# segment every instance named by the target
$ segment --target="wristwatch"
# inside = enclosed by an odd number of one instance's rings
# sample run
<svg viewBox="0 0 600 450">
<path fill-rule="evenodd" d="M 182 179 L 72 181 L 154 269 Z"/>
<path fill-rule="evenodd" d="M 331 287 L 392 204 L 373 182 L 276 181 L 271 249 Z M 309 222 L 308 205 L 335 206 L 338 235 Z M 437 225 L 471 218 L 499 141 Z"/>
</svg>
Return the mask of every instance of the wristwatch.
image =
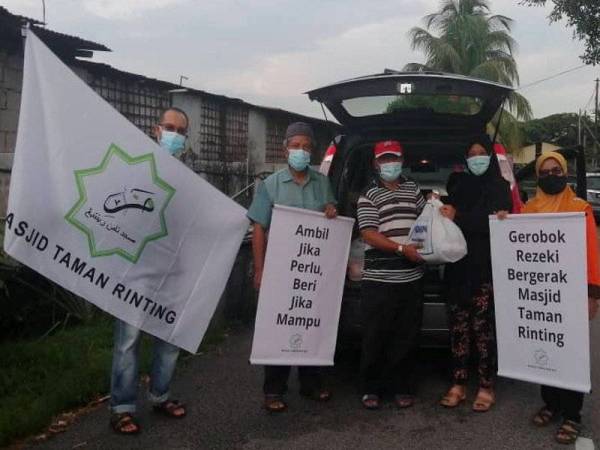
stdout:
<svg viewBox="0 0 600 450">
<path fill-rule="evenodd" d="M 399 244 L 397 250 L 394 252 L 398 255 L 403 255 L 403 245 L 401 244 Z"/>
</svg>

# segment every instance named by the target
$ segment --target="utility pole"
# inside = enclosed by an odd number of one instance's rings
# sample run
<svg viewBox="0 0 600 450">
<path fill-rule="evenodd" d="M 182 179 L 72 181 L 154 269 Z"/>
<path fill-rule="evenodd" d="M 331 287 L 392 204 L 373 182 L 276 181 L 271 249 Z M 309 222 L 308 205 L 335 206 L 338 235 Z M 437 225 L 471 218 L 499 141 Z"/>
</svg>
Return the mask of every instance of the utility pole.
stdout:
<svg viewBox="0 0 600 450">
<path fill-rule="evenodd" d="M 578 145 L 581 145 L 582 141 L 581 136 L 581 125 L 582 116 L 581 109 L 579 109 L 578 118 L 578 130 L 577 139 Z"/>
<path fill-rule="evenodd" d="M 597 78 L 595 81 L 595 111 L 594 124 L 595 126 L 594 131 L 596 138 L 599 136 L 599 130 L 598 126 L 599 122 L 599 93 L 600 79 Z M 598 155 L 598 143 L 596 139 L 594 142 L 594 159 L 596 159 Z"/>
<path fill-rule="evenodd" d="M 582 135 L 582 140 L 581 144 L 583 147 L 583 151 L 587 158 L 588 153 L 586 138 L 587 136 L 586 132 L 587 118 L 587 111 L 583 109 L 582 122 L 582 132 L 581 137 Z M 588 131 L 589 133 L 589 129 L 588 127 Z"/>
<path fill-rule="evenodd" d="M 594 124 L 595 128 L 596 136 L 598 136 L 598 88 L 600 85 L 600 79 L 596 77 L 596 106 L 594 114 Z"/>
</svg>

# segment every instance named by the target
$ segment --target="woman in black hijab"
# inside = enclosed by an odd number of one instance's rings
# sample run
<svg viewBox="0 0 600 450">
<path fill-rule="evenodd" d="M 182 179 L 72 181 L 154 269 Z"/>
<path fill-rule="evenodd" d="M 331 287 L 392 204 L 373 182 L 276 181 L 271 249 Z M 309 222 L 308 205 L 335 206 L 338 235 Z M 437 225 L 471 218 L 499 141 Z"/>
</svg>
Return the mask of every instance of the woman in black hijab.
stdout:
<svg viewBox="0 0 600 450">
<path fill-rule="evenodd" d="M 467 147 L 466 158 L 467 172 L 452 173 L 447 184 L 449 203 L 441 208 L 441 214 L 455 221 L 463 233 L 467 243 L 468 254 L 458 262 L 446 266 L 451 344 L 453 364 L 453 385 L 439 403 L 447 407 L 455 407 L 466 399 L 466 386 L 468 378 L 468 366 L 472 347 L 475 351 L 478 363 L 479 389 L 472 407 L 475 412 L 487 412 L 495 402 L 494 383 L 497 351 L 495 337 L 489 223 L 488 216 L 492 213 L 504 218 L 512 206 L 510 184 L 503 178 L 489 137 L 485 135 L 472 141 Z"/>
</svg>

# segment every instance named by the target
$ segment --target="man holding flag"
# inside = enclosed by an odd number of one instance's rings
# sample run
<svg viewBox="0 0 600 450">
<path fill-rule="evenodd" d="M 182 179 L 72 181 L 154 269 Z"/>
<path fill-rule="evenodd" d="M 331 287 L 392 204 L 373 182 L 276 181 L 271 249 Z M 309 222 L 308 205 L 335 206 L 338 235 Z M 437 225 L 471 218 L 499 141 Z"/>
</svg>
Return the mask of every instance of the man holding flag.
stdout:
<svg viewBox="0 0 600 450">
<path fill-rule="evenodd" d="M 197 350 L 218 304 L 248 225 L 246 210 L 172 157 L 184 149 L 189 122 L 183 111 L 171 107 L 164 112 L 154 130 L 155 142 L 102 98 L 57 57 L 32 31 L 26 33 L 22 96 L 4 239 L 4 249 L 12 257 L 120 320 L 117 325 L 112 380 L 112 424 L 116 432 L 131 434 L 141 430 L 132 417 L 136 407 L 137 355 L 141 330 L 156 338 L 150 385 L 151 400 L 158 412 L 178 419 L 187 413 L 183 406 L 169 398 L 169 387 L 180 347 L 192 353 Z"/>
<path fill-rule="evenodd" d="M 142 332 L 137 328 L 117 318 L 115 325 L 113 359 L 111 377 L 111 396 L 110 403 L 111 415 L 110 424 L 115 432 L 123 434 L 134 434 L 140 432 L 140 426 L 135 419 L 137 392 L 139 349 Z M 172 418 L 183 418 L 186 414 L 185 406 L 176 400 L 169 399 L 169 387 L 176 365 L 180 349 L 174 345 L 157 338 L 153 344 L 153 357 L 150 376 L 149 398 L 154 410 Z M 189 126 L 188 117 L 184 111 L 178 108 L 172 107 L 162 113 L 158 124 L 154 128 L 154 135 L 161 148 L 175 156 L 183 150 Z"/>
</svg>

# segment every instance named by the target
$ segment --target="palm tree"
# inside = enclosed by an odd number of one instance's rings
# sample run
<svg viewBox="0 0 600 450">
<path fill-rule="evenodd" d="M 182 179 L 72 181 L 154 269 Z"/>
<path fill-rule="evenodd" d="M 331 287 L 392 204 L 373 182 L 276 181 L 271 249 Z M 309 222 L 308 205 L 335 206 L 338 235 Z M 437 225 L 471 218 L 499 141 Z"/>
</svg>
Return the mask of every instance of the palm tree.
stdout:
<svg viewBox="0 0 600 450">
<path fill-rule="evenodd" d="M 409 33 L 412 49 L 423 51 L 426 57 L 426 64 L 410 63 L 403 68 L 407 71 L 440 71 L 459 74 L 488 80 L 511 86 L 519 85 L 519 77 L 516 62 L 513 57 L 517 44 L 510 34 L 513 21 L 510 17 L 499 15 L 491 15 L 488 0 L 442 0 L 440 11 L 424 17 L 425 28 L 417 27 L 411 29 Z M 523 96 L 515 92 L 508 98 L 508 108 L 516 117 L 506 111 L 502 115 L 501 129 L 505 144 L 512 148 L 519 145 L 515 124 L 516 119 L 529 120 L 532 116 L 531 106 Z"/>
</svg>

